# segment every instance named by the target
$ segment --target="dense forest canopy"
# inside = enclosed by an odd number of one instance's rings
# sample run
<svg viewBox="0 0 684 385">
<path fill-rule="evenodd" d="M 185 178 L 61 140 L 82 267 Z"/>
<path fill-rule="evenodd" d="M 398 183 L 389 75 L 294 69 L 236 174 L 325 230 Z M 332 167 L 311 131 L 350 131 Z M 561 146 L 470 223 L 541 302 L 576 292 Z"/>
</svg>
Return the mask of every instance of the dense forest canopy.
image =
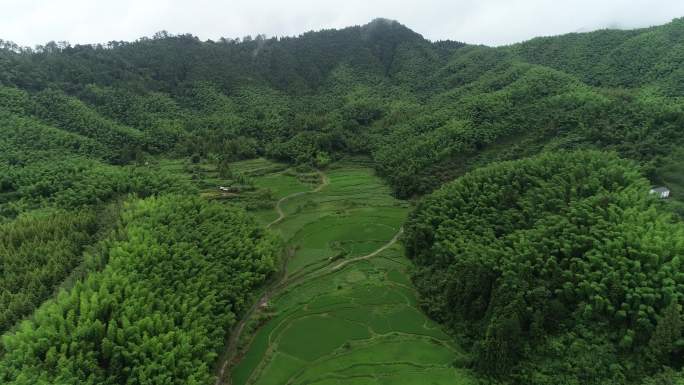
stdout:
<svg viewBox="0 0 684 385">
<path fill-rule="evenodd" d="M 36 311 L 32 320 L 22 323 L 16 333 L 4 335 L 0 347 L 0 380 L 5 384 L 131 384 L 207 384 L 212 377 L 211 365 L 223 344 L 224 337 L 236 319 L 236 314 L 245 309 L 250 290 L 258 286 L 276 266 L 277 243 L 241 211 L 228 209 L 217 203 L 208 203 L 200 198 L 160 197 L 140 201 L 126 208 L 123 214 L 124 230 L 119 239 L 108 239 L 100 250 L 107 266 L 79 282 L 69 292 L 62 292 L 56 300 Z"/>
<path fill-rule="evenodd" d="M 231 162 L 263 156 L 312 170 L 346 156 L 365 156 L 400 198 L 422 198 L 406 227 L 406 247 L 417 266 L 415 277 L 426 311 L 472 343 L 474 368 L 480 373 L 520 384 L 671 383 L 682 363 L 682 228 L 675 214 L 684 215 L 684 149 L 684 19 L 645 29 L 600 31 L 542 38 L 498 48 L 447 41 L 431 42 L 397 22 L 378 18 L 367 25 L 305 33 L 296 37 L 252 37 L 204 42 L 191 35 L 159 34 L 133 41 L 81 46 L 53 42 L 31 49 L 0 40 L 0 333 L 0 382 L 21 384 L 76 383 L 209 383 L 220 343 L 255 291 L 277 267 L 278 243 L 255 224 L 243 210 L 198 198 L 198 163 L 210 162 L 228 176 Z M 650 184 L 667 184 L 673 191 L 670 202 L 657 202 L 646 194 Z M 156 161 L 181 158 L 189 165 L 181 173 L 155 167 Z"/>
<path fill-rule="evenodd" d="M 625 383 L 663 366 L 680 367 L 683 349 L 681 308 L 684 303 L 684 274 L 680 268 L 684 251 L 684 227 L 662 208 L 656 198 L 648 194 L 648 182 L 641 177 L 632 163 L 621 160 L 614 155 L 596 152 L 559 153 L 517 161 L 500 163 L 476 170 L 441 188 L 419 204 L 406 226 L 408 252 L 418 266 L 414 281 L 422 293 L 425 308 L 437 318 L 459 330 L 465 330 L 473 342 L 477 366 L 487 373 L 514 376 L 519 383 L 538 384 L 556 383 L 561 378 L 569 384 Z"/>
</svg>

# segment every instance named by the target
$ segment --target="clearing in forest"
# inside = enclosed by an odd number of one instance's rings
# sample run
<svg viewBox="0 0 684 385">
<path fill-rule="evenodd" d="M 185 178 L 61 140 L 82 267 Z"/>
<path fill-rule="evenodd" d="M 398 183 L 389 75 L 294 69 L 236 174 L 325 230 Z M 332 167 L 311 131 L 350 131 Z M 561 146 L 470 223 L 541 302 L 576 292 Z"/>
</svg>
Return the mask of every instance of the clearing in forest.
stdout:
<svg viewBox="0 0 684 385">
<path fill-rule="evenodd" d="M 441 329 L 418 309 L 416 295 L 406 272 L 411 263 L 404 257 L 402 247 L 396 242 L 409 207 L 407 203 L 393 198 L 389 190 L 369 168 L 354 163 L 340 163 L 319 174 L 318 183 L 299 183 L 294 172 L 283 170 L 254 177 L 254 185 L 270 188 L 273 196 L 279 199 L 277 208 L 255 212 L 261 221 L 283 237 L 290 255 L 283 275 L 264 295 L 242 326 L 237 350 L 232 355 L 222 383 L 237 385 L 334 384 L 470 384 L 472 378 L 467 370 L 456 368 L 465 355 Z"/>
</svg>

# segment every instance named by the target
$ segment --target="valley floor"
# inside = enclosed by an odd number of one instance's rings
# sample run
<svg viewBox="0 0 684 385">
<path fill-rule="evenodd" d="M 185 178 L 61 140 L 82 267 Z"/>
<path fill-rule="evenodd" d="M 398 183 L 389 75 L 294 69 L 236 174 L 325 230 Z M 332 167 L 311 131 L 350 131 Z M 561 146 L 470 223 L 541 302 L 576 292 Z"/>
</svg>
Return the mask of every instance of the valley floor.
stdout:
<svg viewBox="0 0 684 385">
<path fill-rule="evenodd" d="M 256 211 L 257 217 L 285 240 L 289 256 L 283 275 L 275 281 L 239 327 L 240 339 L 228 348 L 224 375 L 218 382 L 232 385 L 339 384 L 469 384 L 474 382 L 470 373 L 454 364 L 462 360 L 464 352 L 418 309 L 416 295 L 407 274 L 410 264 L 397 241 L 401 234 L 401 227 L 409 208 L 407 203 L 393 198 L 388 188 L 363 164 L 344 163 L 335 165 L 321 175 L 318 185 L 299 183 L 296 178 L 281 170 L 255 177 L 255 183 L 271 189 L 278 202 L 276 209 Z M 239 170 L 258 166 L 253 163 L 236 163 L 233 168 Z"/>
</svg>

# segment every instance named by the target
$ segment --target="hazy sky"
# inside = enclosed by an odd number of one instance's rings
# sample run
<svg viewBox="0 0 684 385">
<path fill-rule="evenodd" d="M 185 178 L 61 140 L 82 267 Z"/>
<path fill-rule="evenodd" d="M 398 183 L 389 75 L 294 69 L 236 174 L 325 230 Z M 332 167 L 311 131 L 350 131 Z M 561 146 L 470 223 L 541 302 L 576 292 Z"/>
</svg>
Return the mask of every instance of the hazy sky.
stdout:
<svg viewBox="0 0 684 385">
<path fill-rule="evenodd" d="M 524 40 L 541 35 L 550 35 L 609 27 L 632 28 L 665 23 L 676 17 L 684 16 L 684 0 L 395 0 L 255 0 L 249 1 L 231 0 L 0 0 L 0 38 L 14 41 L 22 45 L 41 44 L 51 40 L 66 40 L 72 43 L 90 43 L 117 40 L 131 40 L 163 30 L 173 33 L 191 33 L 203 39 L 216 39 L 220 37 L 239 37 L 261 33 L 271 36 L 296 35 L 305 31 L 364 24 L 377 17 L 396 19 L 431 40 L 448 39 L 493 45 L 505 44 Z"/>
</svg>

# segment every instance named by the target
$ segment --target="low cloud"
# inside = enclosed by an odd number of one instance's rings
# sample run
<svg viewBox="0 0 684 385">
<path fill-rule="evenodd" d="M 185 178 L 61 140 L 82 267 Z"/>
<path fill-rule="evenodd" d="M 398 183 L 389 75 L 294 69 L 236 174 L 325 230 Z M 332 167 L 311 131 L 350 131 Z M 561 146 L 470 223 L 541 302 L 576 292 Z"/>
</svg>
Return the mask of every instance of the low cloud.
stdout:
<svg viewBox="0 0 684 385">
<path fill-rule="evenodd" d="M 221 37 L 241 37 L 246 35 L 289 36 L 312 30 L 364 24 L 377 17 L 397 20 L 432 40 L 448 39 L 490 45 L 508 44 L 541 35 L 551 35 L 604 28 L 636 28 L 665 23 L 676 17 L 684 16 L 684 3 L 680 0 L 483 0 L 373 0 L 340 0 L 238 1 L 196 0 L 192 2 L 175 0 L 120 0 L 116 1 L 86 0 L 4 0 L 0 17 L 0 38 L 14 41 L 22 45 L 42 44 L 51 40 L 65 40 L 74 43 L 95 43 L 116 40 L 131 40 L 163 30 L 173 33 L 191 33 L 203 39 L 217 39 Z"/>
</svg>

